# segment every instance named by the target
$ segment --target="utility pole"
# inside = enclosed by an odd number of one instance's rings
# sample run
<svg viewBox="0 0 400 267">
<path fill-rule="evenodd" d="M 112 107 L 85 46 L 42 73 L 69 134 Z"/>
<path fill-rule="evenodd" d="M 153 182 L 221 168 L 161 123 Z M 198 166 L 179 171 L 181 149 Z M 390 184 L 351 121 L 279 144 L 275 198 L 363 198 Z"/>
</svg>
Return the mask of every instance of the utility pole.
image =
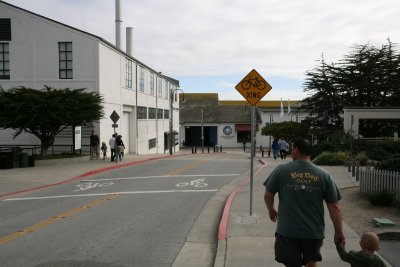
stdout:
<svg viewBox="0 0 400 267">
<path fill-rule="evenodd" d="M 172 155 L 173 153 L 173 142 L 175 146 L 175 143 L 173 129 L 173 107 L 174 95 L 176 91 L 181 91 L 184 95 L 184 93 L 178 86 L 178 88 L 170 90 L 170 111 L 169 130 L 170 134 L 169 139 L 169 154 Z M 184 101 L 184 96 L 183 94 L 183 100 L 181 101 Z M 178 98 L 177 99 L 178 101 Z"/>
</svg>

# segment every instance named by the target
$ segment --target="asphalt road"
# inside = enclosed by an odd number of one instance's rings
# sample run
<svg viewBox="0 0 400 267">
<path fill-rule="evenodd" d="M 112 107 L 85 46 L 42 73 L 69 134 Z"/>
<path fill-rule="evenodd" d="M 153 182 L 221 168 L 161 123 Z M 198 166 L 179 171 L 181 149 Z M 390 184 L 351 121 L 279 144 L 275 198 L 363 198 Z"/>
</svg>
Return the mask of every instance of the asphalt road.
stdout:
<svg viewBox="0 0 400 267">
<path fill-rule="evenodd" d="M 0 249 L 1 266 L 7 267 L 30 266 L 48 267 L 53 266 L 90 266 L 171 266 L 182 247 L 191 228 L 207 201 L 223 186 L 248 170 L 249 160 L 233 156 L 228 159 L 226 154 L 215 154 L 208 156 L 192 156 L 164 159 L 115 170 L 97 175 L 84 180 L 41 190 L 0 201 L 0 235 L 3 239 Z"/>
</svg>

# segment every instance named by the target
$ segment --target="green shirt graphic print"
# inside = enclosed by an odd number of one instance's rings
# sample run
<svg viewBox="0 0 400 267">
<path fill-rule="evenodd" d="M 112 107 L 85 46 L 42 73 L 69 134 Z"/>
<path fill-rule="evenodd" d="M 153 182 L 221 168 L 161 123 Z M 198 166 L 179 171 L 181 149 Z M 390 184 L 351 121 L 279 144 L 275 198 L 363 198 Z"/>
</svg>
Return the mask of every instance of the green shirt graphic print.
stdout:
<svg viewBox="0 0 400 267">
<path fill-rule="evenodd" d="M 325 225 L 324 218 L 324 207 L 323 200 L 327 203 L 335 203 L 341 199 L 340 192 L 328 173 L 314 164 L 308 161 L 297 160 L 276 167 L 264 183 L 267 191 L 271 193 L 278 193 L 279 198 L 278 213 L 279 214 L 276 232 L 281 235 L 294 238 L 320 239 L 324 238 Z"/>
</svg>

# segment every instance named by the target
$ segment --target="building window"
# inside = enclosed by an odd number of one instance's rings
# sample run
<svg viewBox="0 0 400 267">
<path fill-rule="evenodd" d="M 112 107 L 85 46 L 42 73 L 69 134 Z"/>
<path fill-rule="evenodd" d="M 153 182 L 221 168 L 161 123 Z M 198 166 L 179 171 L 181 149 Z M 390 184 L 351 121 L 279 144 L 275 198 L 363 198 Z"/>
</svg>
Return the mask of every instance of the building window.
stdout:
<svg viewBox="0 0 400 267">
<path fill-rule="evenodd" d="M 11 19 L 9 18 L 1 18 L 0 21 L 0 41 L 11 41 Z"/>
<path fill-rule="evenodd" d="M 157 95 L 158 97 L 162 97 L 162 80 L 159 76 L 157 79 Z"/>
<path fill-rule="evenodd" d="M 145 76 L 145 72 L 143 67 L 140 67 L 139 86 L 139 90 L 140 92 L 144 92 L 144 84 Z"/>
<path fill-rule="evenodd" d="M 59 78 L 62 79 L 71 79 L 73 78 L 72 57 L 72 42 L 59 42 Z"/>
<path fill-rule="evenodd" d="M 163 109 L 157 109 L 157 119 L 163 119 Z"/>
<path fill-rule="evenodd" d="M 149 142 L 149 149 L 155 148 L 156 146 L 156 138 L 152 138 L 154 139 L 150 139 Z"/>
<path fill-rule="evenodd" d="M 10 71 L 9 52 L 9 44 L 7 43 L 0 43 L 0 79 L 7 80 L 11 79 L 10 78 Z"/>
<path fill-rule="evenodd" d="M 137 108 L 137 119 L 147 119 L 147 107 L 143 107 L 139 106 Z"/>
<path fill-rule="evenodd" d="M 169 110 L 164 110 L 164 119 L 169 119 Z"/>
<path fill-rule="evenodd" d="M 125 87 L 130 88 L 132 88 L 132 61 L 130 59 L 126 59 L 126 65 L 125 82 Z"/>
<path fill-rule="evenodd" d="M 150 95 L 154 95 L 154 89 L 155 81 L 154 77 L 155 79 L 154 75 L 155 77 L 154 73 L 151 73 L 150 76 Z"/>
<path fill-rule="evenodd" d="M 156 119 L 156 109 L 154 108 L 149 108 L 149 119 Z"/>
<path fill-rule="evenodd" d="M 165 99 L 168 99 L 169 94 L 169 90 L 170 84 L 167 82 L 164 83 L 165 87 Z"/>
</svg>

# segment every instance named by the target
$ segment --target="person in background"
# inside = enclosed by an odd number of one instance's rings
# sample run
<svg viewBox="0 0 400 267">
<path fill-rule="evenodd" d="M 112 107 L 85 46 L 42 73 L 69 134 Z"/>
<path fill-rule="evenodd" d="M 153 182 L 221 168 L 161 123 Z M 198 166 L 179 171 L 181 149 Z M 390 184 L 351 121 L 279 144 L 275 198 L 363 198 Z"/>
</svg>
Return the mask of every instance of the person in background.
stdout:
<svg viewBox="0 0 400 267">
<path fill-rule="evenodd" d="M 90 159 L 94 159 L 92 158 L 96 157 L 94 158 L 99 159 L 99 145 L 100 143 L 98 135 L 96 135 L 94 130 L 92 130 L 92 134 L 90 136 Z"/>
<path fill-rule="evenodd" d="M 286 159 L 286 157 L 287 143 L 282 137 L 278 142 L 279 146 L 280 154 L 281 159 Z"/>
<path fill-rule="evenodd" d="M 279 150 L 279 145 L 277 137 L 276 139 L 275 137 L 272 144 L 273 156 L 275 160 L 276 160 L 278 156 Z"/>
<path fill-rule="evenodd" d="M 107 156 L 107 146 L 105 142 L 102 142 L 101 150 L 103 155 L 103 160 L 105 160 Z"/>
<path fill-rule="evenodd" d="M 111 154 L 111 161 L 112 163 L 115 159 L 115 134 L 113 134 L 109 141 L 109 143 Z"/>
<path fill-rule="evenodd" d="M 329 173 L 310 162 L 310 156 L 312 147 L 309 141 L 305 139 L 297 139 L 293 145 L 292 154 L 293 161 L 288 163 L 277 166 L 271 173 L 264 183 L 266 190 L 264 196 L 264 200 L 268 210 L 270 220 L 277 223 L 275 238 L 275 261 L 291 267 L 304 265 L 308 267 L 316 267 L 318 261 L 322 261 L 322 256 L 320 252 L 325 235 L 324 208 L 324 202 L 326 203 L 335 231 L 334 238 L 336 242 L 343 243 L 345 242 L 342 226 L 342 215 L 338 202 L 341 198 L 340 192 L 330 176 Z M 279 197 L 279 203 L 278 210 L 275 209 L 274 200 L 276 192 Z"/>
<path fill-rule="evenodd" d="M 346 252 L 344 242 L 336 242 L 336 247 L 339 255 L 342 260 L 346 262 L 350 263 L 351 267 L 362 267 L 366 266 L 371 267 L 386 267 L 386 265 L 378 256 L 373 253 L 380 249 L 380 242 L 379 238 L 375 233 L 371 232 L 366 232 L 361 236 L 360 243 L 361 251 L 352 251 Z"/>
<path fill-rule="evenodd" d="M 115 147 L 116 151 L 115 160 L 117 164 L 119 158 L 119 161 L 122 161 L 122 155 L 121 153 L 125 147 L 123 141 L 122 142 L 122 137 L 123 136 L 119 135 L 116 137 L 115 144 L 116 145 Z"/>
</svg>

